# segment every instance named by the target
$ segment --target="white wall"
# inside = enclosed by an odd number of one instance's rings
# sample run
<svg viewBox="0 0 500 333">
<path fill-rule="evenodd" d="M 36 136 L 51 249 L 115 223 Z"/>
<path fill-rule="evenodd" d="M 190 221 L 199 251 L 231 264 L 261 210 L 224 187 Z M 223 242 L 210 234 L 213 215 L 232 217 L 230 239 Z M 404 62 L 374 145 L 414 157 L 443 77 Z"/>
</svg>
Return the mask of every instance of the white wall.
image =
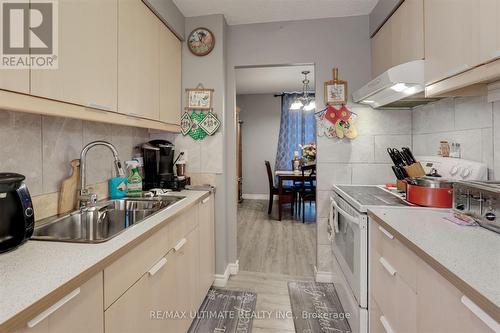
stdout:
<svg viewBox="0 0 500 333">
<path fill-rule="evenodd" d="M 274 170 L 279 135 L 281 111 L 281 97 L 276 97 L 272 94 L 246 94 L 237 96 L 237 104 L 241 110 L 239 119 L 243 121 L 242 128 L 242 162 L 243 194 L 263 194 L 268 195 L 269 191 L 269 184 L 264 161 L 269 160 Z"/>
<path fill-rule="evenodd" d="M 500 174 L 500 143 L 494 144 L 494 138 L 498 143 L 500 131 L 499 121 L 500 113 L 500 103 L 488 103 L 486 97 L 449 98 L 413 109 L 413 141 L 414 155 L 436 155 L 441 141 L 457 142 L 461 144 L 462 158 L 487 163 L 489 171 L 489 178 L 493 179 Z"/>
</svg>

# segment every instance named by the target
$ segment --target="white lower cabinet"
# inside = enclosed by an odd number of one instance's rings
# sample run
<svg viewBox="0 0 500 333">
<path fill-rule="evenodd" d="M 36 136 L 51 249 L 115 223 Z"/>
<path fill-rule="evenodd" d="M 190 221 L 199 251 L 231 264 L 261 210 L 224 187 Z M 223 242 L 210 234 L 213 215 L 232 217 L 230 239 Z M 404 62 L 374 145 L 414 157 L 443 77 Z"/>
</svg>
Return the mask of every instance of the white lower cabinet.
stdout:
<svg viewBox="0 0 500 333">
<path fill-rule="evenodd" d="M 203 251 L 212 253 L 204 256 L 213 259 L 214 255 L 213 241 L 209 243 L 200 241 L 202 237 L 213 237 L 213 210 L 210 205 L 205 206 L 201 203 L 168 223 L 165 230 L 168 236 L 168 242 L 160 234 L 156 241 L 169 246 L 164 255 L 151 262 L 137 281 L 123 292 L 105 311 L 105 333 L 112 333 L 173 332 L 178 333 L 187 332 L 195 314 L 202 302 L 208 289 L 208 281 L 213 281 L 213 271 L 210 264 L 210 274 L 201 261 L 206 259 L 201 257 Z M 130 259 L 128 265 L 133 265 L 135 251 L 145 251 L 139 246 L 125 255 Z M 200 270 L 205 270 L 203 286 L 200 281 Z M 153 236 L 142 244 L 149 243 L 151 247 L 160 248 L 151 243 Z M 139 260 L 148 258 L 140 253 L 136 253 Z M 104 288 L 117 289 L 106 284 L 109 279 L 105 279 Z M 120 269 L 115 269 L 113 275 L 119 277 Z M 124 274 L 128 270 L 123 268 Z M 208 201 L 213 201 L 211 196 Z"/>
<path fill-rule="evenodd" d="M 18 333 L 73 333 L 104 332 L 103 305 L 103 274 L 100 272 L 78 288 L 67 294 L 54 304 L 48 305 L 47 309 L 42 312 L 26 323 L 26 328 L 20 330 Z"/>
<path fill-rule="evenodd" d="M 421 259 L 390 232 L 378 224 L 372 223 L 370 227 L 370 252 L 369 283 L 370 287 L 369 316 L 369 331 L 373 333 L 384 332 L 391 333 L 406 332 L 441 332 L 493 332 L 492 326 L 499 325 L 480 308 L 464 295 L 450 282 Z"/>
</svg>

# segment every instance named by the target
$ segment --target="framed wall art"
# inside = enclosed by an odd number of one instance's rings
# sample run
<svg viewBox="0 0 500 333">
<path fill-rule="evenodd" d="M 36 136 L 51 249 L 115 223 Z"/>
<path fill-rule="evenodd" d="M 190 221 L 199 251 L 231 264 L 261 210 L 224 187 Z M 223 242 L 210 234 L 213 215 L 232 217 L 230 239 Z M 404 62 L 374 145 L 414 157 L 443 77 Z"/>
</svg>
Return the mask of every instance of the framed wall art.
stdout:
<svg viewBox="0 0 500 333">
<path fill-rule="evenodd" d="M 199 56 L 203 56 L 207 55 L 214 49 L 215 43 L 215 38 L 212 32 L 206 28 L 200 27 L 193 30 L 188 37 L 187 44 L 189 49 L 194 55 Z"/>
<path fill-rule="evenodd" d="M 186 89 L 187 101 L 186 105 L 187 105 L 186 109 L 193 110 L 210 110 L 212 107 L 212 98 L 214 90 L 212 89 L 197 88 L 193 89 Z"/>
<path fill-rule="evenodd" d="M 333 72 L 333 80 L 325 82 L 324 85 L 325 89 L 324 93 L 325 105 L 342 105 L 347 103 L 347 92 L 348 90 L 347 81 L 339 80 L 338 75 L 338 69 L 334 67 Z"/>
</svg>

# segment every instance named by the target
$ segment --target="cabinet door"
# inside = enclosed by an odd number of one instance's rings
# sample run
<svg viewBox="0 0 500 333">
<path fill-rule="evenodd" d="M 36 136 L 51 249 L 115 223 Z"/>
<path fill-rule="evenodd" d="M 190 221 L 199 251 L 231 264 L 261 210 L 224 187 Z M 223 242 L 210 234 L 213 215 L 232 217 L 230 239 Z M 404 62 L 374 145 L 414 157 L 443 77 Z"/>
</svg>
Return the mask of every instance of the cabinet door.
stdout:
<svg viewBox="0 0 500 333">
<path fill-rule="evenodd" d="M 476 1 L 464 0 L 426 0 L 425 5 L 425 56 L 426 60 L 425 73 L 425 77 L 426 83 L 432 83 L 459 73 L 468 69 L 480 63 L 479 40 L 479 29 L 480 11 Z"/>
<path fill-rule="evenodd" d="M 482 332 L 494 332 L 484 322 L 462 303 L 463 294 L 442 276 L 431 267 L 422 261 L 420 261 L 417 266 L 418 303 L 417 304 L 417 327 L 419 332 L 473 332 L 477 333 Z"/>
<path fill-rule="evenodd" d="M 159 119 L 159 26 L 157 17 L 150 11 L 141 0 L 119 0 L 118 27 L 118 112 L 126 114 L 155 120 Z"/>
<path fill-rule="evenodd" d="M 103 280 L 102 271 L 84 284 L 78 289 L 72 292 L 53 305 L 54 311 L 51 312 L 50 307 L 28 323 L 28 326 L 17 333 L 65 333 L 70 332 L 75 333 L 100 332 L 104 332 L 103 303 Z"/>
<path fill-rule="evenodd" d="M 480 62 L 484 63 L 500 57 L 500 1 L 496 0 L 478 0 L 480 20 L 476 23 L 479 25 L 479 40 Z"/>
<path fill-rule="evenodd" d="M 376 77 L 391 67 L 392 59 L 392 40 L 391 19 L 385 23 L 377 33 L 371 40 L 372 50 L 372 78 Z"/>
<path fill-rule="evenodd" d="M 174 260 L 175 281 L 174 285 L 178 293 L 177 306 L 176 310 L 188 315 L 183 318 L 177 320 L 177 332 L 183 332 L 187 331 L 192 321 L 191 315 L 198 310 L 200 304 L 199 297 L 199 242 L 199 228 L 196 228 L 183 238 L 178 241 L 174 246 L 177 250 L 174 251 Z"/>
<path fill-rule="evenodd" d="M 59 23 L 58 69 L 52 70 L 31 70 L 31 94 L 52 99 L 113 111 L 117 111 L 117 18 L 118 4 L 117 0 L 59 0 L 58 11 Z"/>
<path fill-rule="evenodd" d="M 0 89 L 24 93 L 29 93 L 29 69 L 0 69 Z"/>
<path fill-rule="evenodd" d="M 423 4 L 423 0 L 405 0 L 391 18 L 392 54 L 391 53 L 392 63 L 391 67 L 414 60 L 424 59 L 424 31 Z"/>
<path fill-rule="evenodd" d="M 181 43 L 174 34 L 167 29 L 162 22 L 158 20 L 159 27 L 160 63 L 160 90 L 159 94 L 160 100 L 160 120 L 167 123 L 180 125 L 181 105 L 181 55 Z"/>
<path fill-rule="evenodd" d="M 105 329 L 106 333 L 117 333 L 128 332 L 132 333 L 141 332 L 181 332 L 177 330 L 179 325 L 176 319 L 167 319 L 170 314 L 178 310 L 177 302 L 180 295 L 175 287 L 175 266 L 173 256 L 169 254 L 160 260 L 114 303 L 105 311 Z"/>
<path fill-rule="evenodd" d="M 200 247 L 199 251 L 200 263 L 200 290 L 199 301 L 202 302 L 214 280 L 215 268 L 215 246 L 214 221 L 213 198 L 213 194 L 209 197 L 204 199 L 199 206 L 199 230 L 200 242 L 199 240 Z"/>
</svg>

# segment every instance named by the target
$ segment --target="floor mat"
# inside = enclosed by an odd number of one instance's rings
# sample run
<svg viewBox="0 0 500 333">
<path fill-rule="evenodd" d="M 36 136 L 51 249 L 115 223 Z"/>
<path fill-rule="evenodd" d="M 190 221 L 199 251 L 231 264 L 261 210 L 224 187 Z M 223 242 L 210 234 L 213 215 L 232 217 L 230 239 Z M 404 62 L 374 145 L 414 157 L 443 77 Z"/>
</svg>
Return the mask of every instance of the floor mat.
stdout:
<svg viewBox="0 0 500 333">
<path fill-rule="evenodd" d="M 251 333 L 256 304 L 257 294 L 252 292 L 226 290 L 215 288 L 211 288 L 201 306 L 197 317 L 193 322 L 188 332 L 189 333 Z"/>
<path fill-rule="evenodd" d="M 345 314 L 334 286 L 334 284 L 330 283 L 300 282 L 289 282 L 288 287 L 295 328 L 296 333 L 342 332 L 351 332 L 349 324 L 345 317 L 350 314 Z"/>
</svg>

